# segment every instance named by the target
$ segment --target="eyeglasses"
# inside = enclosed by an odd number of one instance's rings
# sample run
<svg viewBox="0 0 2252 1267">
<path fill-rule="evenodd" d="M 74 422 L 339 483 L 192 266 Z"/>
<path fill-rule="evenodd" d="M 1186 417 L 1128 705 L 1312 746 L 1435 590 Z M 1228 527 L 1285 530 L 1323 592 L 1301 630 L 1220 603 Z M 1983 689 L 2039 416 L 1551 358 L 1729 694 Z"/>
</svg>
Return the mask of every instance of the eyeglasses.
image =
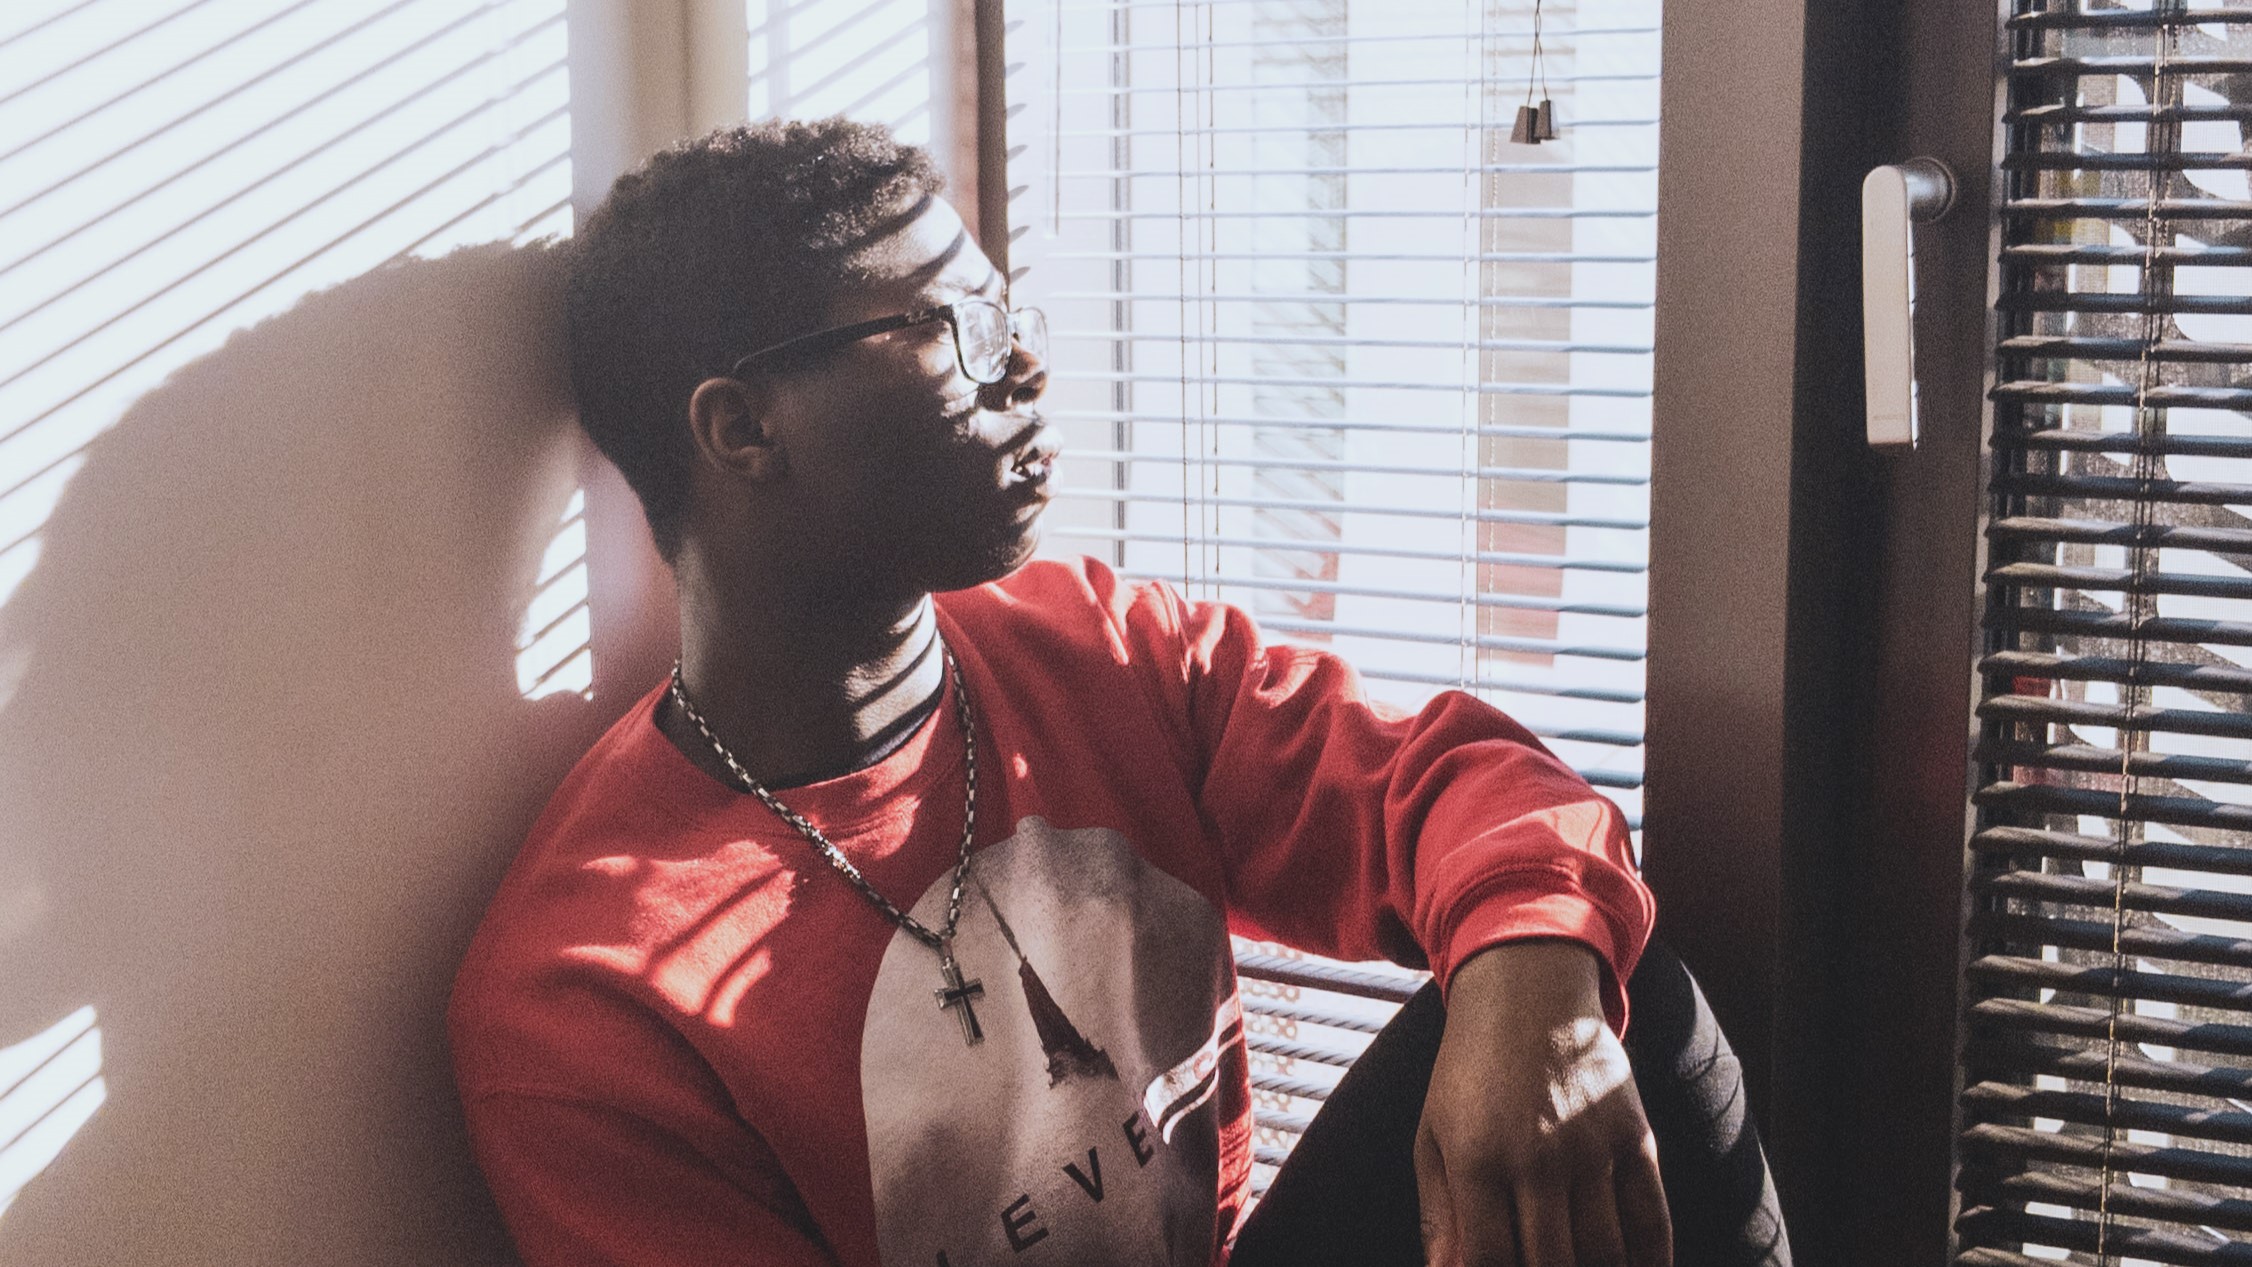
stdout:
<svg viewBox="0 0 2252 1267">
<path fill-rule="evenodd" d="M 1006 376 L 1015 345 L 1020 344 L 1034 357 L 1045 359 L 1048 347 L 1048 330 L 1044 314 L 1037 308 L 1010 309 L 990 300 L 971 298 L 945 305 L 801 335 L 744 356 L 732 365 L 731 376 L 740 377 L 759 363 L 783 359 L 801 359 L 880 334 L 938 320 L 946 320 L 953 335 L 958 364 L 966 376 L 980 384 L 993 384 Z"/>
</svg>

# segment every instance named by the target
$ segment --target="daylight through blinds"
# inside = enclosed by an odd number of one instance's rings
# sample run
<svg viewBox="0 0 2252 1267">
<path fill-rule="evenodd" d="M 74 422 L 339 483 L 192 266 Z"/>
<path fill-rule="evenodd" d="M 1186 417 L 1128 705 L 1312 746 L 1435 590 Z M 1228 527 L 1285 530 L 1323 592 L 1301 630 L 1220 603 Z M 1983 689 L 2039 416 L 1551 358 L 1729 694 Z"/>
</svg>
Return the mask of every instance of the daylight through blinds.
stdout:
<svg viewBox="0 0 2252 1267">
<path fill-rule="evenodd" d="M 565 0 L 174 0 L 130 6 L 26 0 L 0 8 L 0 604 L 35 566 L 45 521 L 94 440 L 136 399 L 240 329 L 286 310 L 300 299 L 405 255 L 437 256 L 462 245 L 569 233 L 571 222 Z M 519 635 L 519 686 L 531 696 L 590 684 L 581 535 L 574 510 L 561 527 Z"/>
<path fill-rule="evenodd" d="M 2252 685 L 2252 205 L 2243 125 L 2252 115 L 2252 8 L 2074 6 L 2020 2 L 2011 18 L 1990 494 L 1979 818 L 1974 838 L 1957 1261 L 1982 1267 L 2040 1262 L 2197 1264 L 2252 1261 Z"/>
<path fill-rule="evenodd" d="M 1008 10 L 1009 261 L 1019 300 L 1046 309 L 1055 339 L 1046 409 L 1066 439 L 1045 547 L 1248 609 L 1269 637 L 1326 647 L 1358 665 L 1372 697 L 1412 710 L 1443 688 L 1472 690 L 1521 721 L 1640 822 L 1660 6 L 1653 0 L 1539 4 L 1542 62 L 1535 61 L 1533 0 L 1012 0 Z M 1349 971 L 1242 946 L 1264 1166 L 1280 1160 L 1306 1117 L 1416 978 L 1378 966 Z M 1510 141 L 1519 106 L 1549 97 L 1559 135 L 1536 146 Z"/>
</svg>

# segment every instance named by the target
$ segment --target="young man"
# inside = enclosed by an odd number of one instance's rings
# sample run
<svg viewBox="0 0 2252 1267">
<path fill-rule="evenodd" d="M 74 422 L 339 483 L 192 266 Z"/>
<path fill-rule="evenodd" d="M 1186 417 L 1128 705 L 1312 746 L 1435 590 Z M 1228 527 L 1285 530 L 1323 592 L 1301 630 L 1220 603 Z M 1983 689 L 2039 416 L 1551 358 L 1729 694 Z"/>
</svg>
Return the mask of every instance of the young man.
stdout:
<svg viewBox="0 0 2252 1267">
<path fill-rule="evenodd" d="M 1390 1130 L 1391 1162 L 1352 1191 L 1414 1180 L 1392 1260 L 1455 1263 L 1664 1265 L 1672 1252 L 1655 1148 L 1618 1035 L 1652 916 L 1619 813 L 1503 715 L 1458 693 L 1405 717 L 1368 705 L 1342 662 L 1311 651 L 1263 646 L 1241 612 L 1121 583 L 1098 563 L 1030 563 L 1057 448 L 1035 409 L 1046 382 L 1045 331 L 970 240 L 925 156 L 875 128 L 834 121 L 738 128 L 672 150 L 620 182 L 577 239 L 570 299 L 574 375 L 586 427 L 635 488 L 680 584 L 681 663 L 605 736 L 559 789 L 498 894 L 458 979 L 451 1018 L 458 1077 L 479 1159 L 530 1267 L 570 1264 L 1191 1264 L 1223 1261 L 1245 1202 L 1252 1155 L 1246 1059 L 1227 934 L 1232 928 L 1338 957 L 1429 964 L 1447 998 L 1422 1007 L 1433 1043 Z M 1306 1228 L 1277 1230 L 1263 1261 L 1374 1261 L 1302 1197 Z M 1384 1219 L 1333 1207 L 1340 1228 Z"/>
</svg>

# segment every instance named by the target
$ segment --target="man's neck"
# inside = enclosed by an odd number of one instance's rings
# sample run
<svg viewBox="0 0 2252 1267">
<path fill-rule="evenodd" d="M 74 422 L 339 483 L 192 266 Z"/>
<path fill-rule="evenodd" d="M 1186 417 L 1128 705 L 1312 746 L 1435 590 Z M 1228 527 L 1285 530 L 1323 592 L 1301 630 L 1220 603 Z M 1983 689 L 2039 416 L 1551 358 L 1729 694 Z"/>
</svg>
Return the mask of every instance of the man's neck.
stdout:
<svg viewBox="0 0 2252 1267">
<path fill-rule="evenodd" d="M 934 706 L 943 690 L 946 668 L 928 595 L 868 606 L 729 597 L 707 586 L 682 585 L 682 674 L 693 705 L 745 769 L 770 788 L 787 788 L 837 776 L 872 764 L 904 741 Z M 735 782 L 708 742 L 670 702 L 659 713 L 660 728 L 696 765 L 726 782 Z"/>
</svg>

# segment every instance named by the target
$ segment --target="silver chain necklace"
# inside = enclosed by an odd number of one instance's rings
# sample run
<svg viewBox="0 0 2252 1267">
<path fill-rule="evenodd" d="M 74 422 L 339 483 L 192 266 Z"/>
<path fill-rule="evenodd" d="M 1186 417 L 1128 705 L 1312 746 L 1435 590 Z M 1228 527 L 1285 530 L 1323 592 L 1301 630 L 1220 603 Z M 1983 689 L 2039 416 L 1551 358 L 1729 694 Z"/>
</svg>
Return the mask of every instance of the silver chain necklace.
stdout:
<svg viewBox="0 0 2252 1267">
<path fill-rule="evenodd" d="M 943 926 L 935 931 L 896 906 L 867 880 L 857 866 L 812 823 L 788 807 L 742 766 L 692 703 L 684 685 L 681 663 L 677 658 L 670 677 L 670 698 L 697 730 L 741 786 L 810 842 L 819 854 L 895 925 L 939 955 L 943 987 L 933 992 L 942 1010 L 958 1008 L 966 1044 L 975 1045 L 984 1035 L 970 1002 L 984 994 L 981 981 L 963 979 L 953 953 L 953 941 L 961 913 L 975 830 L 977 782 L 973 708 L 956 660 L 941 643 L 948 675 L 957 698 L 957 713 L 964 744 L 967 789 L 965 821 Z"/>
</svg>

